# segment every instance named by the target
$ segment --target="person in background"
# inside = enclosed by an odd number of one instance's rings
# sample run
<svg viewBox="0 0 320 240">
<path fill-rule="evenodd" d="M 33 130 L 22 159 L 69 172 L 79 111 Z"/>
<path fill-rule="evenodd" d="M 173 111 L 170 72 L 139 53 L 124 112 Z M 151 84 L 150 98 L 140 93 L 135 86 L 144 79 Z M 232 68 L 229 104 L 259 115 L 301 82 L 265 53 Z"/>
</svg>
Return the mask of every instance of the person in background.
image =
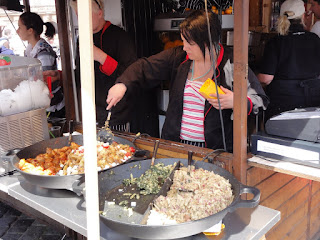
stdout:
<svg viewBox="0 0 320 240">
<path fill-rule="evenodd" d="M 12 34 L 10 29 L 8 28 L 7 28 L 3 30 L 3 33 L 4 37 L 8 39 L 8 41 L 10 41 L 12 37 Z"/>
<path fill-rule="evenodd" d="M 316 34 L 320 37 L 320 21 L 316 21 L 312 26 L 312 14 L 310 13 L 313 13 L 316 19 L 316 20 L 320 19 L 320 0 L 310 0 L 311 7 L 310 8 L 305 14 L 305 24 L 307 29 Z"/>
<path fill-rule="evenodd" d="M 2 33 L 2 38 L 0 38 L 0 45 L 2 45 L 2 47 L 5 47 L 1 50 L 3 51 L 8 50 L 7 53 L 0 52 L 4 54 L 15 55 L 14 50 L 11 45 L 10 43 L 12 38 L 11 30 L 9 28 L 5 28 Z"/>
<path fill-rule="evenodd" d="M 55 28 L 50 22 L 44 23 L 39 15 L 35 13 L 31 12 L 26 12 L 21 14 L 18 22 L 18 27 L 17 32 L 19 36 L 23 41 L 27 41 L 28 45 L 25 51 L 25 56 L 28 57 L 37 58 L 41 63 L 43 72 L 50 70 L 57 70 L 57 64 L 56 60 L 57 56 L 55 52 L 52 48 L 40 35 L 42 34 L 44 25 L 46 26 L 46 30 L 45 35 L 48 37 L 53 37 L 55 33 Z M 65 117 L 65 108 L 64 101 L 63 90 L 59 81 L 52 81 L 52 87 L 51 87 L 53 96 L 51 100 L 50 107 L 46 109 L 50 113 L 49 117 L 51 118 L 55 117 L 60 118 Z"/>
<path fill-rule="evenodd" d="M 208 10 L 213 49 L 210 49 L 210 42 L 206 14 L 204 10 L 195 10 L 180 24 L 180 32 L 184 45 L 166 50 L 147 58 L 140 59 L 130 66 L 117 80 L 115 85 L 109 91 L 107 101 L 109 109 L 121 100 L 126 91 L 131 91 L 136 85 L 153 88 L 159 85 L 162 80 L 170 79 L 169 102 L 161 137 L 168 140 L 182 142 L 188 144 L 215 149 L 224 148 L 222 132 L 222 125 L 220 120 L 218 99 L 204 98 L 199 92 L 200 86 L 209 78 L 214 79 L 214 71 L 216 71 L 217 81 L 225 94 L 219 94 L 225 132 L 226 144 L 227 151 L 232 151 L 233 145 L 233 122 L 231 118 L 233 111 L 233 94 L 232 90 L 233 76 L 232 50 L 225 50 L 220 43 L 221 26 L 217 15 Z M 248 114 L 257 114 L 260 108 L 266 108 L 268 100 L 259 82 L 253 72 L 249 68 L 248 77 Z M 210 95 L 217 98 L 216 94 Z"/>
<path fill-rule="evenodd" d="M 281 6 L 279 20 L 278 18 L 277 29 L 279 35 L 272 39 L 266 44 L 258 78 L 261 83 L 266 86 L 266 92 L 270 99 L 270 103 L 265 113 L 265 121 L 273 116 L 292 109 L 316 106 L 320 106 L 320 79 L 318 79 L 320 72 L 320 39 L 315 33 L 309 32 L 304 29 L 304 17 L 305 9 L 303 0 L 286 0 Z"/>
<path fill-rule="evenodd" d="M 94 68 L 95 74 L 95 96 L 97 120 L 98 126 L 104 126 L 108 113 L 106 109 L 107 105 L 105 101 L 107 97 L 108 91 L 114 84 L 117 77 L 121 75 L 126 68 L 137 59 L 135 46 L 129 35 L 121 28 L 112 24 L 104 19 L 104 8 L 103 1 L 97 0 L 92 0 L 92 13 L 93 45 Z M 128 123 L 131 119 L 132 103 L 125 99 L 112 109 L 111 119 L 109 124 L 112 129 L 124 131 L 129 131 L 128 127 Z M 81 98 L 80 97 L 80 63 L 79 48 L 78 46 L 76 61 L 76 76 L 77 90 L 80 102 Z M 77 1 L 71 1 L 71 5 L 77 14 Z"/>
<path fill-rule="evenodd" d="M 12 51 L 9 46 L 9 42 L 7 38 L 0 38 L 0 54 L 13 55 L 14 55 L 13 49 Z"/>
</svg>

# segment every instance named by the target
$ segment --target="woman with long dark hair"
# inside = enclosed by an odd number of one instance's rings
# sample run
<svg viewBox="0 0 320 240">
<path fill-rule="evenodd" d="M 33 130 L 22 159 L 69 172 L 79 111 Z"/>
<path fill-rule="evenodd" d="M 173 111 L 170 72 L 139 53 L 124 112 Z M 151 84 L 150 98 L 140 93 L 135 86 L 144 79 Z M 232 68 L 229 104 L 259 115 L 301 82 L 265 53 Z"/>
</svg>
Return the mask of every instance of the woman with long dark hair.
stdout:
<svg viewBox="0 0 320 240">
<path fill-rule="evenodd" d="M 43 31 L 43 27 L 46 26 L 46 30 L 45 34 L 48 38 L 52 38 L 55 34 L 55 28 L 52 23 L 48 22 L 44 23 L 40 16 L 38 14 L 31 12 L 26 12 L 19 16 L 18 27 L 17 32 L 19 36 L 23 41 L 27 41 L 28 45 L 25 51 L 25 56 L 39 59 L 42 65 L 42 71 L 51 70 L 57 70 L 57 64 L 56 60 L 57 56 L 55 52 L 49 43 L 44 39 L 40 37 Z M 64 100 L 62 87 L 60 85 L 58 81 L 52 83 L 52 89 L 53 97 L 51 100 L 50 106 L 47 110 L 50 114 L 51 117 L 64 117 L 65 115 Z"/>
</svg>

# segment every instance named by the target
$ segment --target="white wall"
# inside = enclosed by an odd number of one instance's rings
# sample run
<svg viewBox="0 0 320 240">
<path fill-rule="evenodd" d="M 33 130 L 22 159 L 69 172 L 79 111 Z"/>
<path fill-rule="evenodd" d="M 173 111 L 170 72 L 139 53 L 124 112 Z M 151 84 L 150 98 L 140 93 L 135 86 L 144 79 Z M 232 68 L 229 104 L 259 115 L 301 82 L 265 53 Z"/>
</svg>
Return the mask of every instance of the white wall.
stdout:
<svg viewBox="0 0 320 240">
<path fill-rule="evenodd" d="M 105 19 L 111 22 L 112 24 L 117 25 L 121 27 L 123 27 L 122 20 L 121 4 L 121 0 L 104 0 L 104 7 Z"/>
<path fill-rule="evenodd" d="M 122 20 L 121 4 L 121 0 L 104 0 L 104 13 L 105 19 L 109 21 L 113 24 L 118 26 L 123 27 Z M 72 12 L 72 16 L 74 25 L 77 29 L 78 25 L 77 17 L 75 14 L 73 10 Z"/>
</svg>

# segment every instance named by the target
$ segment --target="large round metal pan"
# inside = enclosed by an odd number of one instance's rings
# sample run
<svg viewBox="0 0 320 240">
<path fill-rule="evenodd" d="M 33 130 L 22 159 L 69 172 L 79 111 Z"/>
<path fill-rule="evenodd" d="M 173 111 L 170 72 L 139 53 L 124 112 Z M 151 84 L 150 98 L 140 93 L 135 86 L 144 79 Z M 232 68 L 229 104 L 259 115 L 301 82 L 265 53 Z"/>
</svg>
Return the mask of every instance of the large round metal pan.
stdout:
<svg viewBox="0 0 320 240">
<path fill-rule="evenodd" d="M 260 200 L 260 192 L 257 188 L 246 186 L 240 183 L 234 176 L 224 169 L 210 163 L 199 161 L 192 161 L 196 168 L 202 168 L 213 172 L 225 178 L 231 183 L 234 196 L 234 199 L 230 206 L 219 212 L 205 218 L 194 221 L 171 225 L 161 225 L 153 226 L 138 224 L 134 219 L 130 219 L 134 214 L 130 217 L 124 216 L 123 211 L 119 209 L 119 212 L 114 212 L 110 214 L 107 211 L 106 215 L 99 215 L 103 223 L 110 228 L 118 232 L 135 238 L 146 239 L 170 239 L 181 238 L 194 235 L 202 232 L 206 230 L 219 222 L 224 218 L 226 214 L 233 211 L 238 208 L 251 208 L 257 206 Z M 150 167 L 150 160 L 145 160 L 143 161 L 138 161 L 122 165 L 114 169 L 113 174 L 105 172 L 99 174 L 99 198 L 100 210 L 104 210 L 105 201 L 104 197 L 106 193 L 121 183 L 123 179 L 130 178 L 130 173 L 134 177 L 138 177 Z M 169 158 L 165 159 L 157 159 L 156 162 L 161 162 L 167 165 L 179 161 L 186 166 L 187 164 L 187 159 L 180 159 Z M 252 200 L 242 200 L 240 196 L 244 193 L 252 193 L 254 196 Z M 138 163 L 139 167 L 135 167 Z"/>
<path fill-rule="evenodd" d="M 12 164 L 16 170 L 20 172 L 25 179 L 32 184 L 46 188 L 55 189 L 67 189 L 76 192 L 77 194 L 81 194 L 82 187 L 80 186 L 84 179 L 84 174 L 80 174 L 61 176 L 51 176 L 32 174 L 21 171 L 18 166 L 20 159 L 25 158 L 33 158 L 42 153 L 45 153 L 47 147 L 52 148 L 61 148 L 68 145 L 68 137 L 61 137 L 42 141 L 30 146 L 25 148 L 18 152 L 14 158 L 12 158 Z M 126 139 L 115 136 L 114 141 L 122 144 L 126 144 L 132 147 L 136 147 L 133 143 Z M 83 143 L 83 135 L 77 135 L 72 137 L 72 141 L 80 145 L 84 144 Z"/>
</svg>

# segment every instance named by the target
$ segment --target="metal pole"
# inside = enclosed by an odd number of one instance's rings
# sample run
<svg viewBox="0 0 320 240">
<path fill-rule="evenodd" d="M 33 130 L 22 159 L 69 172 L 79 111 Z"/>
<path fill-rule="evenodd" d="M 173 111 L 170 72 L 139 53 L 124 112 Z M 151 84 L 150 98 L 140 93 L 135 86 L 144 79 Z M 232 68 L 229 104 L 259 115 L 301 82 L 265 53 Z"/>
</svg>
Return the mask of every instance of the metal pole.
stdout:
<svg viewBox="0 0 320 240">
<path fill-rule="evenodd" d="M 248 34 L 249 12 L 249 0 L 238 0 L 234 2 L 234 124 L 233 122 L 234 130 L 234 149 L 233 151 L 234 155 L 233 164 L 234 174 L 237 179 L 244 184 L 246 184 L 247 156 L 247 88 L 248 66 Z"/>
<path fill-rule="evenodd" d="M 66 10 L 68 17 L 68 29 L 70 30 L 68 35 L 69 39 L 69 50 L 70 54 L 68 55 L 72 56 L 70 60 L 71 68 L 72 71 L 71 72 L 72 86 L 73 92 L 74 106 L 75 118 L 77 122 L 80 122 L 79 104 L 78 99 L 76 86 L 75 75 L 75 71 L 72 69 L 75 69 L 74 57 L 76 54 L 76 45 L 75 38 L 74 25 L 71 12 L 72 10 L 70 6 L 66 8 Z"/>
</svg>

